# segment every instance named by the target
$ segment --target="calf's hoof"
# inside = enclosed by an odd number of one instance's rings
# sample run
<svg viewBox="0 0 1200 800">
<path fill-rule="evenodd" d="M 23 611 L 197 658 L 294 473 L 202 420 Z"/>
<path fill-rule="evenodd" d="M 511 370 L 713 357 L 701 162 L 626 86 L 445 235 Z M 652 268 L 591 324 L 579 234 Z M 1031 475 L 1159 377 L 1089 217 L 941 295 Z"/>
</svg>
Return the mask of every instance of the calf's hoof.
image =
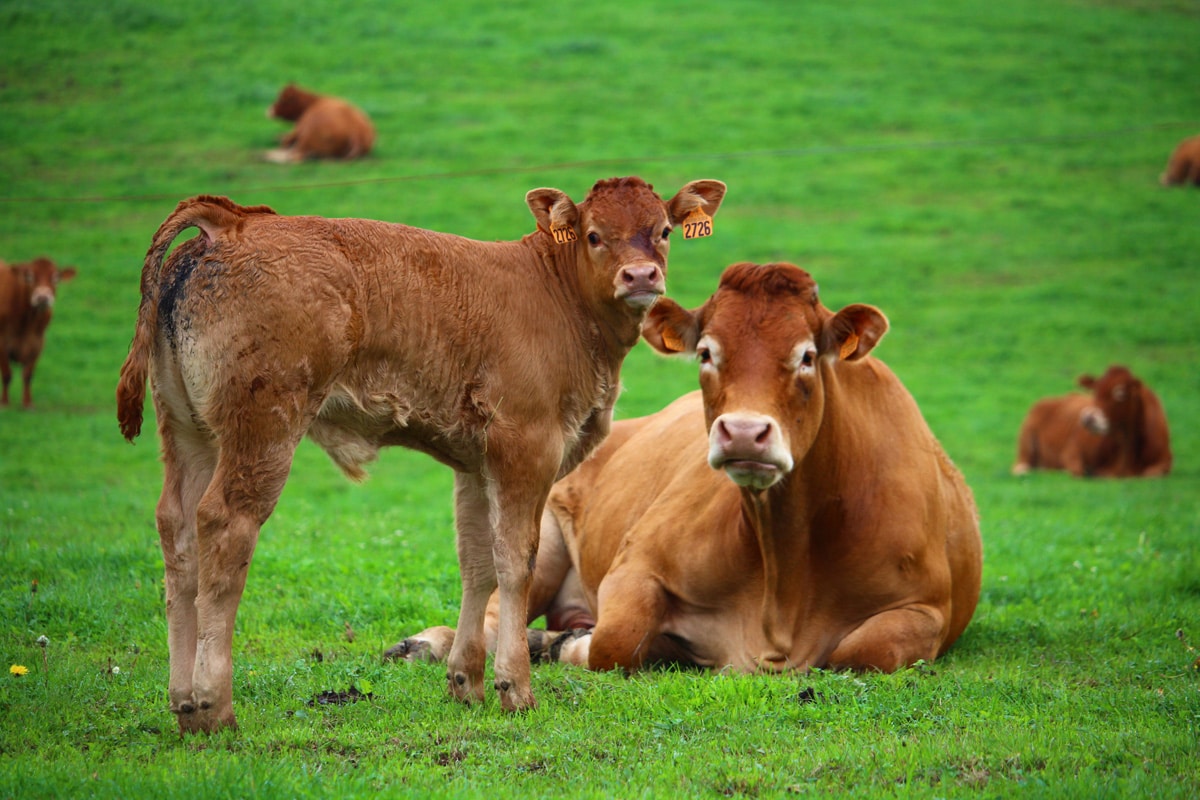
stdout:
<svg viewBox="0 0 1200 800">
<path fill-rule="evenodd" d="M 175 711 L 180 735 L 197 734 L 211 734 L 225 729 L 236 730 L 238 726 L 232 709 L 220 714 L 215 713 L 210 709 L 201 710 L 190 704 L 185 704 Z"/>
<path fill-rule="evenodd" d="M 530 687 L 517 687 L 513 682 L 506 680 L 497 680 L 494 686 L 499 695 L 502 707 L 506 712 L 520 712 L 536 708 L 537 704 Z"/>
<path fill-rule="evenodd" d="M 478 679 L 474 679 L 462 672 L 450 672 L 448 676 L 448 686 L 450 694 L 457 700 L 468 705 L 484 702 L 484 692 L 482 684 L 482 676 Z"/>
</svg>

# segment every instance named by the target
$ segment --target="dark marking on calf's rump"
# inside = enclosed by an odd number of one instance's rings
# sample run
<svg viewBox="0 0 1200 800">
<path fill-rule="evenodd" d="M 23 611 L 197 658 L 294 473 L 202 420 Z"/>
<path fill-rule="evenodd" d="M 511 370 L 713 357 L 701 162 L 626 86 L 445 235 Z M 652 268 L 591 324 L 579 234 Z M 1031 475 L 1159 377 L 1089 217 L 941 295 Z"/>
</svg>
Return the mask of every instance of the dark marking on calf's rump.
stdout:
<svg viewBox="0 0 1200 800">
<path fill-rule="evenodd" d="M 179 330 L 179 321 L 177 315 L 178 305 L 187 293 L 189 282 L 203 254 L 203 247 L 195 245 L 198 237 L 181 245 L 170 258 L 173 268 L 165 277 L 159 298 L 158 311 L 161 329 L 166 335 L 168 341 L 174 345 L 178 344 Z"/>
</svg>

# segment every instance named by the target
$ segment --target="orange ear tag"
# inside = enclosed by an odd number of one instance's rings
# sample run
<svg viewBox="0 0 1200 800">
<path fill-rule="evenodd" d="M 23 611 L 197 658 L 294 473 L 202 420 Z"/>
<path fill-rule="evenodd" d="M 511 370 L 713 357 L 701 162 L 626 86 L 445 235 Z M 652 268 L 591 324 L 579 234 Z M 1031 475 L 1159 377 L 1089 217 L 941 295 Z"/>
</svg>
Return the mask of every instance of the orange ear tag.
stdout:
<svg viewBox="0 0 1200 800">
<path fill-rule="evenodd" d="M 683 222 L 683 235 L 686 240 L 711 236 L 713 232 L 712 219 L 700 206 L 689 213 Z"/>
<path fill-rule="evenodd" d="M 685 349 L 684 343 L 680 337 L 670 328 L 664 328 L 661 333 L 663 344 L 666 349 L 675 352 L 683 352 Z"/>
<path fill-rule="evenodd" d="M 855 353 L 858 347 L 859 337 L 857 333 L 851 332 L 841 346 L 839 353 L 839 358 L 843 360 L 847 359 Z"/>
<path fill-rule="evenodd" d="M 561 224 L 552 224 L 550 230 L 552 236 L 557 244 L 568 244 L 577 241 L 577 236 L 575 230 L 571 225 Z"/>
</svg>

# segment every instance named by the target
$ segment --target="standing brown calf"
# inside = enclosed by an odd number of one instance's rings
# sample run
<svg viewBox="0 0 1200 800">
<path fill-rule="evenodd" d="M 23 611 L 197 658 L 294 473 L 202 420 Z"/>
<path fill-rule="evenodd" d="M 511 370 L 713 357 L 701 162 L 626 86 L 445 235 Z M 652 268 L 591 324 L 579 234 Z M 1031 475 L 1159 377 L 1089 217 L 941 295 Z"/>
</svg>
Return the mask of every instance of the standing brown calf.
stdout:
<svg viewBox="0 0 1200 800">
<path fill-rule="evenodd" d="M 1032 406 L 1019 432 L 1017 460 L 1012 473 L 1019 475 L 1034 469 L 1064 470 L 1081 477 L 1115 477 L 1160 476 L 1168 473 L 1172 464 L 1166 415 L 1158 396 L 1125 367 L 1113 365 L 1098 380 L 1089 374 L 1079 377 L 1079 385 L 1090 392 L 1042 399 Z"/>
<path fill-rule="evenodd" d="M 267 111 L 267 117 L 296 122 L 295 128 L 281 139 L 282 148 L 267 152 L 267 160 L 279 163 L 295 163 L 311 158 L 354 159 L 369 154 L 375 140 L 375 130 L 366 114 L 351 104 L 339 98 L 319 95 L 288 83 Z"/>
<path fill-rule="evenodd" d="M 525 631 L 526 608 L 543 507 L 552 483 L 585 458 L 608 433 L 623 359 L 637 341 L 645 313 L 664 291 L 671 229 L 716 212 L 726 191 L 723 182 L 691 181 L 666 203 L 639 177 L 600 181 L 579 205 L 559 189 L 534 189 L 525 196 L 538 228 L 517 242 L 486 242 L 371 220 L 276 216 L 268 207 L 243 207 L 217 196 L 185 199 L 160 227 L 146 256 L 136 330 L 117 390 L 120 429 L 129 440 L 140 432 L 147 376 L 153 386 L 165 475 L 156 517 L 164 556 L 170 662 L 170 704 L 182 731 L 209 731 L 233 725 L 231 648 L 235 617 L 259 531 L 277 503 L 301 437 L 309 434 L 351 478 L 360 479 L 382 445 L 401 445 L 419 450 L 454 468 L 457 544 L 463 588 L 458 638 L 448 660 L 448 690 L 462 702 L 482 701 L 485 659 L 484 616 L 490 593 L 498 586 L 501 610 L 494 680 L 505 710 L 533 707 Z M 193 225 L 202 231 L 163 259 L 175 236 Z"/>
<path fill-rule="evenodd" d="M 22 403 L 24 407 L 32 406 L 31 385 L 36 364 L 44 347 L 45 333 L 50 322 L 58 284 L 76 276 L 76 268 L 71 266 L 59 268 L 49 258 L 40 257 L 30 262 L 9 266 L 0 261 L 0 377 L 2 381 L 1 405 L 9 405 L 9 386 L 12 378 L 11 361 L 22 365 L 23 390 Z"/>
</svg>

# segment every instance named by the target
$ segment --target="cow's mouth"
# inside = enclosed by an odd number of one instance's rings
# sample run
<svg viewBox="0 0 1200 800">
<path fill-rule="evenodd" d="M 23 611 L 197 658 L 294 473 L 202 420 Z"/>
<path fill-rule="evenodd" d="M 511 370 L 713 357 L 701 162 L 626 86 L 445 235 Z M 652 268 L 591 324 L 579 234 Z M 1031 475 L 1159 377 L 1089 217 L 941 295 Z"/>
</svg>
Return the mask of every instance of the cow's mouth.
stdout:
<svg viewBox="0 0 1200 800">
<path fill-rule="evenodd" d="M 632 291 L 625 294 L 620 298 L 630 307 L 636 310 L 645 310 L 652 306 L 662 294 L 662 292 L 653 290 L 646 289 L 642 290 Z"/>
<path fill-rule="evenodd" d="M 719 465 L 733 482 L 741 487 L 759 490 L 764 490 L 778 482 L 784 474 L 784 470 L 775 464 L 766 462 L 750 460 L 730 460 Z"/>
</svg>

